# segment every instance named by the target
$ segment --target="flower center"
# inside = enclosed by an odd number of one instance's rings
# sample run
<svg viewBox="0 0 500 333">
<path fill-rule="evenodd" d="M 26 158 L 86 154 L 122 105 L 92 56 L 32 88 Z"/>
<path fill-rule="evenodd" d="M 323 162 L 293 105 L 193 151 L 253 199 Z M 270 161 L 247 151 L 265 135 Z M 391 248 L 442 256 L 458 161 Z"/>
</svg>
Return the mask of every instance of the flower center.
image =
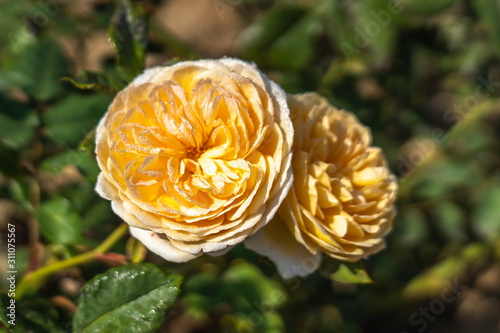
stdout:
<svg viewBox="0 0 500 333">
<path fill-rule="evenodd" d="M 203 145 L 202 147 L 198 148 L 199 147 L 191 147 L 186 150 L 186 157 L 189 159 L 196 161 L 200 156 L 200 155 L 204 153 L 206 149 Z"/>
</svg>

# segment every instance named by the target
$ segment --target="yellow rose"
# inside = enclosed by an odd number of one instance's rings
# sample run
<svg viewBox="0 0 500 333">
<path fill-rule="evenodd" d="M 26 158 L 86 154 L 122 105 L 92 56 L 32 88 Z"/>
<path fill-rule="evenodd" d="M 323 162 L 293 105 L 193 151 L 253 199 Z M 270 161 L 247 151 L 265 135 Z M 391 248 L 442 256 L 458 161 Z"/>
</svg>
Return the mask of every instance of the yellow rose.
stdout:
<svg viewBox="0 0 500 333">
<path fill-rule="evenodd" d="M 257 234 L 246 241 L 246 246 L 270 258 L 276 262 L 279 271 L 283 277 L 288 278 L 297 275 L 306 276 L 319 266 L 321 252 L 339 260 L 356 261 L 384 248 L 383 236 L 389 232 L 395 212 L 394 203 L 397 190 L 396 178 L 390 171 L 380 148 L 371 146 L 371 135 L 369 129 L 361 124 L 353 114 L 338 110 L 315 92 L 306 94 L 290 96 L 288 100 L 295 132 L 294 153 L 292 160 L 294 183 L 286 199 L 278 211 L 279 216 Z"/>
<path fill-rule="evenodd" d="M 206 252 L 220 251 L 242 241 L 268 223 L 285 197 L 292 183 L 291 162 L 291 148 L 293 140 L 293 131 L 285 94 L 279 86 L 270 80 L 253 65 L 236 59 L 225 58 L 218 60 L 205 60 L 181 62 L 169 67 L 157 67 L 145 71 L 116 96 L 97 128 L 96 153 L 101 172 L 95 190 L 111 202 L 114 212 L 129 224 L 132 235 L 144 243 L 149 249 L 170 261 L 181 262 L 192 259 Z"/>
</svg>

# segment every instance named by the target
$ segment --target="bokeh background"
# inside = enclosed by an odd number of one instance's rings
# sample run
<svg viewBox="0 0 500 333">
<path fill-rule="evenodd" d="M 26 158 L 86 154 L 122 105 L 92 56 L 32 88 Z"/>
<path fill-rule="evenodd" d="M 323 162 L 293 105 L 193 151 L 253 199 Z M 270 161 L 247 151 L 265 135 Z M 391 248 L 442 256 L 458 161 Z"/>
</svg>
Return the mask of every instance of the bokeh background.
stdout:
<svg viewBox="0 0 500 333">
<path fill-rule="evenodd" d="M 374 144 L 383 148 L 392 170 L 399 176 L 398 213 L 385 250 L 363 262 L 374 284 L 349 284 L 331 280 L 329 263 L 308 278 L 283 282 L 271 262 L 240 246 L 221 257 L 206 256 L 185 264 L 170 264 L 149 253 L 145 260 L 186 276 L 179 300 L 159 332 L 378 332 L 382 333 L 445 332 L 481 333 L 500 332 L 500 3 L 497 0 L 296 0 L 153 0 L 136 2 L 149 16 L 149 26 L 146 68 L 179 60 L 233 56 L 253 61 L 289 93 L 318 91 L 338 107 L 352 111 L 372 130 Z M 61 77 L 75 77 L 84 70 L 103 71 L 114 77 L 117 57 L 106 30 L 117 3 L 103 0 L 4 0 L 0 2 L 0 165 L 1 291 L 6 291 L 6 243 L 7 223 L 16 224 L 18 276 L 40 264 L 68 258 L 94 247 L 120 223 L 106 202 L 92 191 L 98 171 L 87 137 L 113 97 L 77 89 Z M 53 326 L 40 326 L 40 332 L 71 332 L 71 318 L 82 284 L 118 262 L 116 258 L 60 271 L 46 280 L 39 290 L 20 302 L 32 315 L 50 319 Z M 112 249 L 118 253 L 128 253 L 126 238 Z"/>
</svg>

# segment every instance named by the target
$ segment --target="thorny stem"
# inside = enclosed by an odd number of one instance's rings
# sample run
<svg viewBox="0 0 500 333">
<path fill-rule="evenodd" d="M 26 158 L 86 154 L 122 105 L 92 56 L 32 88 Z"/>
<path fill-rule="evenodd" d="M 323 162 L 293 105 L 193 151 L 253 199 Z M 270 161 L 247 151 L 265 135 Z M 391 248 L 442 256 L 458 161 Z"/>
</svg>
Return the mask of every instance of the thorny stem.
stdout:
<svg viewBox="0 0 500 333">
<path fill-rule="evenodd" d="M 42 280 L 52 274 L 63 269 L 90 262 L 96 259 L 99 254 L 103 254 L 113 247 L 113 245 L 125 235 L 128 229 L 128 225 L 125 222 L 118 227 L 97 247 L 93 250 L 71 258 L 48 265 L 28 274 L 22 278 L 17 288 L 15 299 L 21 299 L 26 292 L 37 288 Z"/>
</svg>

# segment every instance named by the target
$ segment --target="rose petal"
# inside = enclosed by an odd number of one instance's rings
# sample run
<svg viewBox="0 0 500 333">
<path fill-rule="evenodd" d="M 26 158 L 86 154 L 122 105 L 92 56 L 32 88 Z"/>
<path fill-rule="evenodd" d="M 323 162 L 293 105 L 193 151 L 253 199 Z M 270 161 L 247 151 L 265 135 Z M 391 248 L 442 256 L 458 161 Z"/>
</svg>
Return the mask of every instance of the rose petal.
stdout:
<svg viewBox="0 0 500 333">
<path fill-rule="evenodd" d="M 310 253 L 303 245 L 296 241 L 292 234 L 288 229 L 285 223 L 278 218 L 275 218 L 257 233 L 244 241 L 246 247 L 260 254 L 269 257 L 275 263 L 280 274 L 284 279 L 288 279 L 297 276 L 305 277 L 313 272 L 319 267 L 321 255 L 319 252 L 315 255 Z"/>
<path fill-rule="evenodd" d="M 182 251 L 173 246 L 170 242 L 166 237 L 154 232 L 150 230 L 141 229 L 133 227 L 130 227 L 129 229 L 132 236 L 133 236 L 143 243 L 146 247 L 154 253 L 169 261 L 176 262 L 184 262 L 189 261 L 198 257 L 202 254 L 195 255 L 188 253 Z"/>
</svg>

